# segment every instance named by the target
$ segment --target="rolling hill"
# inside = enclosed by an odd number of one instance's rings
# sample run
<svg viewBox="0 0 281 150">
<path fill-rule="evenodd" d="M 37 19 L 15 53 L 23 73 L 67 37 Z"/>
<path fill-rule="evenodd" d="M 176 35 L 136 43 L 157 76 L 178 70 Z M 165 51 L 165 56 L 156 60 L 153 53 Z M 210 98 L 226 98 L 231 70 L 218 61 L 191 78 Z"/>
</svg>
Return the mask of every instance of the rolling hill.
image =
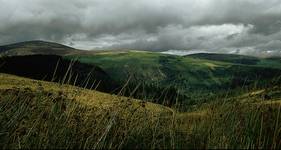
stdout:
<svg viewBox="0 0 281 150">
<path fill-rule="evenodd" d="M 108 50 L 101 50 L 103 51 L 97 50 L 83 50 L 77 49 L 67 46 L 57 43 L 44 41 L 36 40 L 34 41 L 29 41 L 0 46 L 0 57 L 1 55 L 8 56 L 14 56 L 33 55 L 57 55 L 61 56 L 74 55 L 94 55 L 97 53 L 105 53 L 107 52 L 112 53 L 116 51 Z M 130 50 L 121 50 L 117 52 L 127 52 Z"/>
<path fill-rule="evenodd" d="M 185 56 L 185 57 L 201 59 L 209 60 L 226 62 L 238 64 L 248 65 L 265 67 L 278 68 L 280 69 L 281 67 L 281 58 L 276 57 L 274 58 L 260 58 L 248 56 L 231 54 L 224 54 L 206 53 L 197 53 L 199 54 L 194 54 Z"/>
<path fill-rule="evenodd" d="M 184 57 L 189 57 L 193 58 L 204 59 L 216 61 L 221 61 L 225 62 L 241 64 L 250 65 L 256 65 L 258 63 L 259 59 L 255 57 L 241 55 L 231 54 L 224 54 L 206 53 L 200 53 L 196 54 L 187 55 Z"/>
<path fill-rule="evenodd" d="M 194 56 L 183 57 L 150 52 L 131 51 L 126 53 L 103 53 L 90 56 L 78 56 L 80 55 L 67 56 L 68 59 L 74 59 L 84 63 L 95 64 L 99 66 L 112 76 L 113 79 L 117 82 L 126 82 L 129 78 L 131 83 L 141 83 L 162 87 L 167 87 L 171 86 L 176 88 L 181 93 L 188 95 L 192 95 L 193 91 L 205 91 L 201 93 L 208 94 L 221 90 L 228 91 L 226 90 L 250 85 L 257 82 L 266 83 L 281 75 L 281 63 L 275 62 L 275 66 L 258 65 L 259 63 L 251 65 L 245 64 L 247 61 L 252 63 L 260 59 L 256 58 L 248 57 L 243 57 L 244 63 L 236 62 L 242 57 L 223 55 L 219 58 L 232 57 L 232 60 L 226 59 L 228 61 L 222 60 L 215 60 L 199 58 L 193 58 Z M 267 64 L 272 63 L 272 61 L 263 60 L 263 64 Z"/>
<path fill-rule="evenodd" d="M 199 98 L 207 99 L 216 93 L 223 91 L 235 90 L 237 88 L 245 87 L 255 85 L 269 84 L 274 78 L 278 78 L 281 74 L 281 63 L 279 58 L 269 58 L 265 59 L 239 55 L 217 54 L 197 54 L 189 55 L 184 57 L 158 53 L 156 52 L 149 52 L 129 50 L 117 51 L 82 51 L 58 44 L 40 41 L 31 41 L 1 47 L 2 52 L 12 56 L 15 55 L 54 54 L 63 56 L 59 59 L 63 61 L 70 62 L 70 60 L 78 60 L 82 66 L 88 67 L 77 67 L 76 72 L 83 74 L 79 79 L 80 86 L 85 85 L 82 79 L 85 79 L 90 71 L 89 66 L 97 66 L 104 71 L 104 77 L 98 75 L 99 80 L 104 79 L 104 84 L 99 85 L 104 88 L 97 89 L 108 92 L 114 90 L 117 94 L 121 89 L 123 95 L 129 96 L 159 103 L 166 103 L 170 105 L 175 103 L 184 101 L 190 104 L 196 104 Z M 27 63 L 31 66 L 28 71 L 24 69 L 18 64 L 24 64 L 25 60 L 12 67 L 7 67 L 1 72 L 19 75 L 30 74 L 26 77 L 37 79 L 43 79 L 46 74 L 53 71 L 57 62 L 51 58 L 52 69 L 45 71 L 43 66 L 48 62 L 48 56 L 40 56 L 45 63 L 40 63 L 40 59 L 31 60 Z M 41 76 L 37 77 L 32 72 L 36 68 L 41 68 Z M 62 65 L 65 71 L 60 74 L 60 79 L 62 79 L 66 71 L 67 65 Z M 14 61 L 22 57 L 11 59 L 9 60 Z M 95 82 L 95 78 L 92 79 L 91 83 Z M 33 63 L 38 61 L 38 65 Z M 11 72 L 8 68 L 13 68 Z M 47 81 L 50 81 L 50 75 Z"/>
<path fill-rule="evenodd" d="M 0 46 L 0 53 L 3 55 L 13 56 L 20 55 L 33 55 L 37 54 L 46 55 L 64 55 L 84 53 L 85 51 L 75 49 L 71 47 L 66 46 L 61 44 L 51 42 L 41 41 L 26 41 L 28 42 L 24 42 L 12 44 L 8 45 Z"/>
</svg>

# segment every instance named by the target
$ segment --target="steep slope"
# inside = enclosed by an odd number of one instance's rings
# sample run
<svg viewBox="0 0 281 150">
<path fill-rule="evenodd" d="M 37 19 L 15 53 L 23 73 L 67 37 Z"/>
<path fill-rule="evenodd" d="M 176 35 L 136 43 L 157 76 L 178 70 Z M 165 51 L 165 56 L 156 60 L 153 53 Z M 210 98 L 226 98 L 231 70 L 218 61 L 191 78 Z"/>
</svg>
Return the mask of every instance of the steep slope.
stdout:
<svg viewBox="0 0 281 150">
<path fill-rule="evenodd" d="M 14 75 L 7 74 L 3 73 L 0 73 L 0 88 L 1 92 L 6 91 L 6 92 L 11 91 L 18 91 L 18 90 L 34 92 L 39 91 L 47 93 L 56 94 L 63 94 L 61 95 L 68 99 L 75 99 L 75 101 L 88 106 L 103 107 L 114 107 L 114 104 L 118 103 L 122 103 L 126 100 L 131 100 L 129 101 L 135 105 L 143 101 L 136 99 L 134 99 L 122 96 L 114 95 L 93 90 L 86 89 L 70 85 L 65 84 L 61 84 L 50 82 L 38 80 L 30 79 Z M 145 102 L 147 109 L 156 113 L 159 112 L 170 112 L 172 109 L 165 107 L 161 105 Z"/>
<path fill-rule="evenodd" d="M 60 55 L 64 55 L 75 54 L 83 52 L 84 51 L 79 50 L 63 45 L 57 43 L 41 41 L 27 41 L 29 42 L 24 42 L 12 44 L 8 45 L 0 46 L 0 54 L 5 55 L 13 56 L 18 55 L 30 55 L 37 54 Z"/>
<path fill-rule="evenodd" d="M 169 99 L 175 99 L 178 97 L 186 97 L 178 94 L 175 88 L 171 88 L 152 86 L 138 86 L 130 84 L 131 85 L 124 85 L 124 83 L 114 81 L 112 77 L 114 77 L 114 74 L 108 74 L 102 69 L 96 65 L 92 64 L 81 63 L 78 61 L 73 61 L 62 58 L 64 57 L 53 55 L 29 55 L 27 56 L 18 56 L 4 57 L 0 58 L 0 72 L 12 74 L 30 78 L 34 79 L 57 82 L 62 83 L 74 85 L 90 89 L 96 89 L 96 90 L 114 94 L 119 94 L 136 98 L 142 98 L 148 101 L 167 105 L 171 105 L 177 101 Z M 145 92 L 141 90 L 144 88 Z M 150 98 L 144 98 L 148 96 Z"/>
<path fill-rule="evenodd" d="M 123 82 L 130 78 L 132 80 L 154 84 L 161 86 L 175 86 L 180 90 L 186 92 L 194 90 L 206 90 L 210 91 L 218 89 L 227 89 L 230 87 L 234 88 L 253 83 L 259 79 L 270 80 L 281 75 L 281 68 L 275 68 L 256 65 L 247 65 L 235 63 L 194 58 L 190 57 L 184 57 L 148 52 L 136 52 L 132 51 L 125 53 L 115 53 L 99 54 L 92 56 L 81 56 L 77 55 L 66 57 L 70 59 L 77 59 L 83 63 L 96 64 L 102 68 L 113 77 L 116 81 Z M 256 59 L 251 58 L 247 59 L 245 60 L 251 62 Z M 220 56 L 224 58 L 224 55 Z"/>
<path fill-rule="evenodd" d="M 219 97 L 210 103 L 206 103 L 201 106 L 195 107 L 194 111 L 181 113 L 166 107 L 159 105 L 125 97 L 111 95 L 95 91 L 79 88 L 72 86 L 28 79 L 11 75 L 4 74 L 0 74 L 0 147 L 6 149 L 28 149 L 32 148 L 45 149 L 74 148 L 97 149 L 134 149 L 141 148 L 150 149 L 154 148 L 165 149 L 193 149 L 200 148 L 216 149 L 237 148 L 241 149 L 252 148 L 259 148 L 263 149 L 267 148 L 280 149 L 281 126 L 280 119 L 281 93 L 280 85 L 273 86 L 265 89 L 253 90 L 241 92 L 238 96 L 234 97 L 225 96 Z"/>
<path fill-rule="evenodd" d="M 95 65 L 83 64 L 84 63 L 75 62 L 63 59 L 61 56 L 51 55 L 31 55 L 29 56 L 20 56 L 4 57 L 0 58 L 0 72 L 5 73 L 17 75 L 34 79 L 42 80 L 51 81 L 70 84 L 88 88 L 95 89 L 106 92 L 111 92 L 117 88 L 117 84 L 112 80 L 110 76 L 99 67 Z"/>
<path fill-rule="evenodd" d="M 95 91 L 79 88 L 72 86 L 34 80 L 24 78 L 0 73 L 0 147 L 7 149 L 23 148 L 25 149 L 36 148 L 40 149 L 69 148 L 85 148 L 93 149 L 129 147 L 133 148 L 140 147 L 151 147 L 153 143 L 149 144 L 146 140 L 153 141 L 150 132 L 164 130 L 159 124 L 159 116 L 164 115 L 168 117 L 171 113 L 171 109 L 156 104 L 144 102 L 138 100 L 120 96 L 116 96 Z M 164 132 L 160 134 L 166 136 Z"/>
</svg>

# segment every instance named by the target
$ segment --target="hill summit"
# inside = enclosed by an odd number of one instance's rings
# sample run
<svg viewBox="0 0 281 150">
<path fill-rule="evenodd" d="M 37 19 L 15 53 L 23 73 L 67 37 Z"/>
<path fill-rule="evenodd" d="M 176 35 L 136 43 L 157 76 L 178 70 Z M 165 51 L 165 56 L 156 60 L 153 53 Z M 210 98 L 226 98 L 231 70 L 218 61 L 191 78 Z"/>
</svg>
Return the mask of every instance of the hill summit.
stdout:
<svg viewBox="0 0 281 150">
<path fill-rule="evenodd" d="M 0 53 L 10 56 L 13 55 L 32 55 L 36 54 L 55 55 L 65 55 L 76 54 L 82 52 L 81 50 L 77 50 L 77 49 L 60 44 L 52 42 L 49 42 L 37 40 L 35 41 L 31 41 L 23 42 L 12 44 L 1 46 L 0 47 Z"/>
</svg>

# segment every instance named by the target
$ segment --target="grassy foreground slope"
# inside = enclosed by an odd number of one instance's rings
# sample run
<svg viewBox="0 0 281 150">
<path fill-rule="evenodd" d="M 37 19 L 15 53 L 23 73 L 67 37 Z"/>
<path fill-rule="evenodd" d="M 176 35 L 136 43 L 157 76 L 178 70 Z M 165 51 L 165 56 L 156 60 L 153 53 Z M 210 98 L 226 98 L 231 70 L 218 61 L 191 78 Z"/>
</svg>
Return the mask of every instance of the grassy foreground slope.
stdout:
<svg viewBox="0 0 281 150">
<path fill-rule="evenodd" d="M 139 140 L 145 140 L 142 144 L 149 144 L 144 142 L 151 140 L 151 132 L 157 131 L 163 129 L 155 129 L 150 127 L 156 126 L 156 118 L 162 115 L 168 115 L 172 113 L 171 109 L 158 105 L 120 96 L 116 96 L 66 85 L 62 85 L 54 83 L 41 81 L 32 80 L 7 74 L 0 74 L 0 147 L 3 148 L 92 148 L 115 148 L 133 145 L 137 142 L 135 138 L 139 138 Z M 143 133 L 139 134 L 144 128 L 151 128 Z M 147 125 L 138 127 L 139 123 L 145 123 Z"/>
<path fill-rule="evenodd" d="M 121 103 L 128 100 L 133 104 L 131 105 L 136 105 L 139 103 L 143 103 L 143 101 L 126 97 L 99 92 L 94 90 L 90 90 L 82 88 L 69 85 L 62 85 L 58 83 L 49 82 L 29 79 L 12 75 L 0 73 L 0 90 L 8 92 L 15 90 L 20 90 L 34 92 L 40 92 L 44 93 L 48 95 L 57 94 L 63 98 L 63 97 L 80 103 L 89 106 L 102 107 L 107 108 L 114 107 L 117 103 Z M 166 111 L 170 112 L 171 110 L 170 108 L 164 107 L 158 104 L 149 103 L 149 102 L 145 103 L 145 107 L 151 111 L 156 112 L 161 112 Z"/>
<path fill-rule="evenodd" d="M 272 85 L 271 87 L 244 92 L 234 97 L 223 96 L 194 109 L 193 111 L 181 113 L 166 107 L 159 105 L 140 101 L 120 96 L 116 96 L 66 85 L 61 85 L 53 83 L 27 79 L 11 75 L 4 74 L 0 74 L 0 147 L 3 148 L 163 148 L 200 148 L 281 148 L 281 116 L 280 112 L 281 100 L 281 92 L 280 85 Z"/>
</svg>

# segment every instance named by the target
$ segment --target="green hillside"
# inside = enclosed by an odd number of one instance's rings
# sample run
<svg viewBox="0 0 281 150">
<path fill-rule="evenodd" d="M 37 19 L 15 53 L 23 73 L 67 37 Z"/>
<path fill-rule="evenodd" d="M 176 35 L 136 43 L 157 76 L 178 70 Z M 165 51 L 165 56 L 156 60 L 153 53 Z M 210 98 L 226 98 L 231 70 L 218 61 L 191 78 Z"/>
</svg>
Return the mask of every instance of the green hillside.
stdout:
<svg viewBox="0 0 281 150">
<path fill-rule="evenodd" d="M 280 76 L 281 64 L 279 58 L 270 58 L 264 59 L 247 56 L 223 54 L 194 54 L 183 57 L 164 54 L 153 52 L 135 51 L 131 50 L 113 51 L 83 51 L 59 44 L 55 43 L 40 41 L 25 42 L 2 46 L 0 48 L 0 53 L 3 55 L 15 56 L 20 55 L 48 55 L 52 54 L 56 55 L 60 55 L 68 59 L 77 59 L 81 62 L 90 64 L 93 66 L 101 67 L 109 77 L 113 79 L 116 84 L 114 87 L 110 85 L 108 88 L 118 94 L 122 87 L 125 83 L 127 87 L 122 90 L 123 95 L 129 96 L 159 103 L 165 103 L 170 106 L 178 101 L 184 101 L 194 105 L 199 98 L 208 99 L 209 96 L 213 96 L 219 92 L 227 92 L 236 88 L 246 87 L 254 83 L 258 85 L 267 84 L 273 79 Z M 20 66 L 20 74 L 34 74 Z M 29 62 L 42 70 L 44 67 L 30 60 Z M 12 72 L 19 72 L 18 67 L 14 67 Z M 88 74 L 86 73 L 78 76 L 83 79 Z M 48 56 L 41 56 L 43 60 L 48 60 Z M 79 69 L 78 72 L 88 72 L 84 69 Z M 48 71 L 40 71 L 45 73 L 41 75 L 48 74 Z M 57 62 L 52 62 L 55 67 Z M 25 63 L 17 62 L 20 64 L 27 64 Z M 41 79 L 40 77 L 32 79 Z M 44 62 L 48 65 L 48 61 Z M 102 83 L 100 86 L 104 86 Z"/>
<path fill-rule="evenodd" d="M 258 58 L 250 56 L 237 55 L 233 54 L 224 54 L 206 53 L 201 53 L 197 54 L 194 54 L 185 56 L 185 57 L 201 59 L 218 61 L 227 62 L 231 63 L 248 65 L 257 66 L 267 67 L 276 68 L 281 68 L 281 58 L 275 57 L 277 58 Z"/>
<path fill-rule="evenodd" d="M 281 75 L 281 66 L 267 67 L 266 66 L 273 62 L 276 63 L 275 60 L 268 60 L 264 59 L 255 65 L 247 65 L 230 61 L 201 59 L 202 58 L 184 57 L 176 56 L 150 52 L 130 51 L 131 52 L 113 53 L 101 53 L 91 56 L 83 56 L 75 55 L 66 57 L 69 59 L 77 59 L 84 63 L 96 64 L 102 68 L 118 82 L 126 82 L 129 78 L 131 82 L 138 82 L 165 87 L 170 86 L 176 87 L 181 93 L 190 94 L 194 91 L 204 91 L 208 93 L 217 91 L 222 89 L 225 90 L 249 85 L 255 83 L 261 79 L 265 82 Z M 253 57 L 245 57 L 248 61 L 252 61 Z"/>
</svg>

